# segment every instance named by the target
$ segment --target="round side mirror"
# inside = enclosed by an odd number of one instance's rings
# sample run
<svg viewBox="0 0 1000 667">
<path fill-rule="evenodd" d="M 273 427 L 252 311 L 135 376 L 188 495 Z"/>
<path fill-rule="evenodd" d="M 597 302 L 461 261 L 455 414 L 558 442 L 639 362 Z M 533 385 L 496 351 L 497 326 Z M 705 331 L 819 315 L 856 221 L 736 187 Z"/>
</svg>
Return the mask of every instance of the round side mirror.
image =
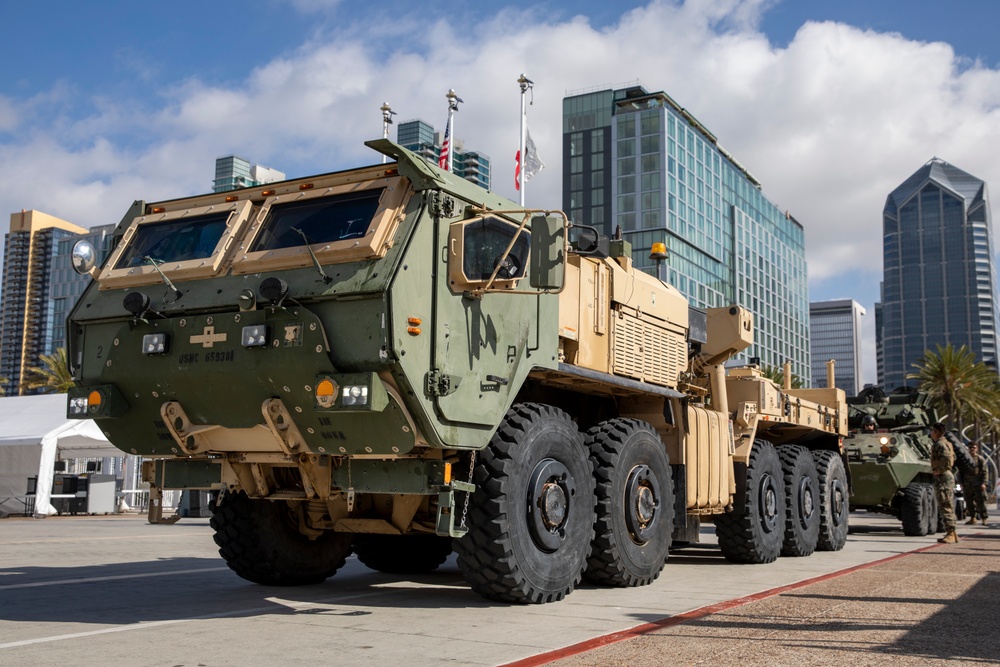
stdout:
<svg viewBox="0 0 1000 667">
<path fill-rule="evenodd" d="M 81 240 L 74 245 L 71 256 L 72 267 L 78 274 L 85 275 L 89 274 L 96 264 L 96 251 L 93 245 L 89 241 Z"/>
</svg>

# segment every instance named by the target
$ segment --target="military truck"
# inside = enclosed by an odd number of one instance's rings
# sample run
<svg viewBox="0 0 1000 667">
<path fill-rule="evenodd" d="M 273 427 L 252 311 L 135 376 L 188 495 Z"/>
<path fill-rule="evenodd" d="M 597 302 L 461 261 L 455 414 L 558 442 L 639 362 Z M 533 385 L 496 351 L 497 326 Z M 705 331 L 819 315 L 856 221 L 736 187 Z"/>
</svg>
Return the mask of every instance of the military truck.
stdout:
<svg viewBox="0 0 1000 667">
<path fill-rule="evenodd" d="M 929 535 L 938 531 L 938 504 L 934 490 L 930 464 L 931 441 L 928 432 L 930 425 L 937 421 L 937 416 L 926 395 L 907 387 L 900 388 L 887 395 L 878 387 L 864 389 L 857 397 L 848 398 L 850 434 L 844 441 L 852 484 L 850 503 L 852 509 L 890 514 L 901 520 L 904 533 L 911 536 Z"/>
<path fill-rule="evenodd" d="M 153 203 L 135 201 L 115 231 L 116 247 L 99 269 L 85 244 L 75 251 L 75 267 L 95 277 L 69 316 L 69 354 L 78 387 L 69 392 L 69 417 L 94 419 L 118 448 L 145 457 L 143 473 L 151 488 L 150 521 L 162 522 L 162 489 L 212 489 L 219 495 L 211 522 L 222 557 L 240 577 L 263 584 L 293 585 L 320 582 L 334 574 L 352 551 L 371 569 L 400 573 L 431 572 L 456 549 L 458 566 L 475 592 L 497 601 L 539 603 L 563 599 L 582 579 L 617 587 L 644 585 L 659 576 L 673 539 L 695 541 L 701 521 L 714 521 L 722 551 L 732 562 L 761 563 L 842 547 L 847 533 L 846 473 L 840 454 L 848 416 L 843 391 L 783 388 L 764 378 L 755 364 L 726 370 L 725 363 L 753 342 L 753 315 L 740 306 L 695 310 L 676 289 L 634 268 L 628 243 L 569 222 L 560 211 L 529 211 L 432 165 L 388 140 L 367 142 L 394 162 L 227 192 Z"/>
</svg>

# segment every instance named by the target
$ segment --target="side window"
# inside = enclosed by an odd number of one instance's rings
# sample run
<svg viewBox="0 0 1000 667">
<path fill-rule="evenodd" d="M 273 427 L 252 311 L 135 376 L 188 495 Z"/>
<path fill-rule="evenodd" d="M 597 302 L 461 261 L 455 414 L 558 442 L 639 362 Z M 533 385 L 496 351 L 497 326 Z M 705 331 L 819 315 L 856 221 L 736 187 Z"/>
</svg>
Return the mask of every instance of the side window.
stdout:
<svg viewBox="0 0 1000 667">
<path fill-rule="evenodd" d="M 226 211 L 194 218 L 148 224 L 138 228 L 130 244 L 125 249 L 113 268 L 120 269 L 148 265 L 148 256 L 158 263 L 171 262 L 179 262 L 210 257 L 215 250 L 226 228 L 230 213 Z"/>
<path fill-rule="evenodd" d="M 307 238 L 309 244 L 326 243 L 364 237 L 378 207 L 383 189 L 372 189 L 367 191 L 331 196 L 326 198 L 275 204 L 270 207 L 270 213 L 262 231 L 250 248 L 250 252 L 302 246 L 307 244 L 303 237 Z"/>
<path fill-rule="evenodd" d="M 495 269 L 499 266 L 493 286 L 499 289 L 511 289 L 516 285 L 516 281 L 525 276 L 530 246 L 530 232 L 523 230 L 518 235 L 518 226 L 500 218 L 490 216 L 455 223 L 451 225 L 450 242 L 449 279 L 453 290 L 457 292 L 485 286 Z M 517 239 L 505 259 L 504 254 L 516 235 Z"/>
</svg>

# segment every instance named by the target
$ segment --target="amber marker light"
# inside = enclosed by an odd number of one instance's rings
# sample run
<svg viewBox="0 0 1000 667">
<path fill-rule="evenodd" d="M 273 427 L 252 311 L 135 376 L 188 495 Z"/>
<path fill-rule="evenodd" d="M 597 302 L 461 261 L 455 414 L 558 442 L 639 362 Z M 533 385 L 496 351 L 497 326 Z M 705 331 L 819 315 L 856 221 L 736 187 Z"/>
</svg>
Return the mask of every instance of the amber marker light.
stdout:
<svg viewBox="0 0 1000 667">
<path fill-rule="evenodd" d="M 152 207 L 151 212 L 155 214 L 157 213 L 161 213 L 165 212 L 165 207 Z"/>
<path fill-rule="evenodd" d="M 261 195 L 265 197 L 269 197 L 275 195 L 276 191 L 272 189 L 268 190 L 261 191 Z"/>
<path fill-rule="evenodd" d="M 409 326 L 408 325 L 407 330 L 408 334 L 415 336 L 419 335 L 421 334 L 421 330 L 419 327 Z"/>
<path fill-rule="evenodd" d="M 444 474 L 444 484 L 450 484 L 452 480 L 452 463 L 445 463 Z"/>
<path fill-rule="evenodd" d="M 413 326 L 417 326 L 421 325 L 422 321 L 421 318 L 414 317 L 410 317 L 407 319 L 408 325 Z"/>
<path fill-rule="evenodd" d="M 299 184 L 299 189 L 302 190 L 308 190 L 313 188 L 315 184 L 309 183 Z"/>
<path fill-rule="evenodd" d="M 336 399 L 338 387 L 330 378 L 325 378 L 316 384 L 315 395 L 317 404 L 321 407 L 327 408 L 332 406 Z"/>
<path fill-rule="evenodd" d="M 232 202 L 238 201 L 238 196 L 231 195 L 225 197 L 225 202 L 229 203 Z"/>
<path fill-rule="evenodd" d="M 102 401 L 102 397 L 99 391 L 94 390 L 89 393 L 88 398 L 88 408 L 91 410 L 96 410 L 100 408 Z"/>
<path fill-rule="evenodd" d="M 385 170 L 384 175 L 387 176 L 394 176 L 398 175 L 398 169 L 394 168 L 389 169 Z"/>
</svg>

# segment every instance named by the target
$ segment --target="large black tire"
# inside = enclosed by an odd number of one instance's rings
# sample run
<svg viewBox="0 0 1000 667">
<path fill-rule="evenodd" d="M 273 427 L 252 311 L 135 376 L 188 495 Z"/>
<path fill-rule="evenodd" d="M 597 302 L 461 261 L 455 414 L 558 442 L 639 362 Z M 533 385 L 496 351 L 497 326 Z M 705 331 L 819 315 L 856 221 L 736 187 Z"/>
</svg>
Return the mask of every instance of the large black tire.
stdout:
<svg viewBox="0 0 1000 667">
<path fill-rule="evenodd" d="M 210 520 L 219 552 L 231 569 L 242 578 L 262 585 L 291 586 L 321 583 L 343 566 L 351 551 L 352 534 L 328 531 L 313 540 L 298 531 L 298 516 L 286 501 L 251 500 L 242 492 L 225 494 Z"/>
<path fill-rule="evenodd" d="M 356 536 L 354 540 L 354 551 L 359 561 L 371 569 L 381 572 L 393 574 L 418 574 L 434 571 L 445 561 L 452 552 L 452 538 L 432 534 L 404 535 L 365 534 Z"/>
<path fill-rule="evenodd" d="M 459 568 L 475 592 L 489 599 L 517 603 L 544 603 L 563 599 L 581 580 L 594 531 L 594 478 L 582 436 L 567 414 L 553 407 L 541 404 L 526 403 L 511 406 L 486 449 L 479 455 L 474 475 L 476 487 L 467 516 L 468 533 L 455 542 Z"/>
<path fill-rule="evenodd" d="M 923 484 L 912 483 L 902 490 L 903 495 L 901 499 L 900 514 L 904 535 L 911 536 L 919 536 L 926 535 L 929 517 L 927 515 L 926 491 Z"/>
<path fill-rule="evenodd" d="M 976 465 L 970 454 L 966 445 L 955 431 L 949 431 L 945 437 L 952 444 L 955 460 L 955 466 L 963 476 L 974 475 L 976 471 Z"/>
<path fill-rule="evenodd" d="M 632 419 L 612 419 L 591 429 L 586 437 L 596 480 L 596 510 L 595 533 L 583 578 L 593 583 L 623 587 L 648 585 L 658 577 L 664 565 L 671 542 L 674 509 L 673 484 L 668 458 L 663 444 L 654 428 L 645 422 Z"/>
<path fill-rule="evenodd" d="M 929 483 L 918 483 L 924 488 L 925 514 L 926 522 L 925 527 L 927 531 L 923 534 L 930 535 L 938 532 L 939 512 L 936 495 L 933 485 Z"/>
<path fill-rule="evenodd" d="M 781 556 L 802 557 L 812 555 L 818 544 L 821 520 L 820 491 L 817 469 L 811 452 L 805 447 L 794 445 L 784 445 L 778 449 L 784 475 L 786 499 L 785 532 Z"/>
<path fill-rule="evenodd" d="M 715 521 L 720 548 L 728 561 L 742 563 L 769 563 L 776 560 L 781 551 L 784 537 L 785 497 L 781 463 L 773 445 L 763 441 L 755 441 L 744 475 L 737 479 L 738 491 L 744 490 L 745 504 L 730 513 L 719 515 Z"/>
<path fill-rule="evenodd" d="M 846 543 L 849 527 L 849 490 L 846 472 L 841 458 L 836 452 L 825 450 L 817 450 L 812 453 L 817 470 L 819 486 L 820 526 L 817 551 L 840 551 Z"/>
</svg>

